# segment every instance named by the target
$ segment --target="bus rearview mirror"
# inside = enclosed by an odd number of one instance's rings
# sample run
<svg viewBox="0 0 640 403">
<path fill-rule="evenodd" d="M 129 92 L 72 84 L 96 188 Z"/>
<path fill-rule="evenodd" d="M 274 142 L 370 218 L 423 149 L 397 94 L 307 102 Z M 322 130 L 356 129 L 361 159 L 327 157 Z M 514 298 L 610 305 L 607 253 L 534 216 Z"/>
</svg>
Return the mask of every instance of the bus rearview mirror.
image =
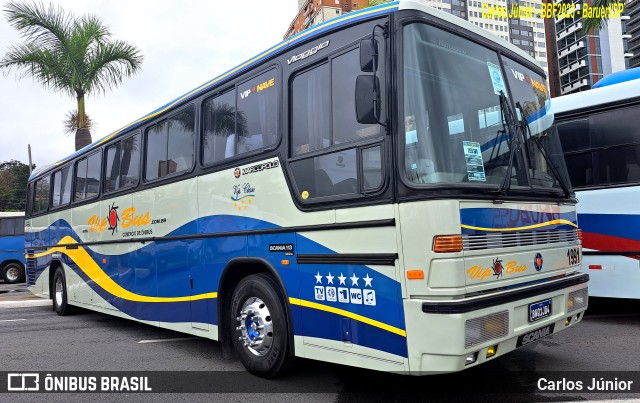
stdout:
<svg viewBox="0 0 640 403">
<path fill-rule="evenodd" d="M 375 58 L 377 53 L 375 50 L 376 42 L 372 39 L 362 39 L 360 42 L 360 67 L 361 71 L 366 72 L 373 72 L 374 68 L 374 56 Z"/>
<path fill-rule="evenodd" d="M 372 75 L 358 75 L 356 81 L 355 97 L 356 117 L 358 122 L 362 124 L 372 124 L 377 123 L 375 107 L 377 104 L 377 96 L 374 89 L 377 88 L 377 82 L 378 78 Z"/>
</svg>

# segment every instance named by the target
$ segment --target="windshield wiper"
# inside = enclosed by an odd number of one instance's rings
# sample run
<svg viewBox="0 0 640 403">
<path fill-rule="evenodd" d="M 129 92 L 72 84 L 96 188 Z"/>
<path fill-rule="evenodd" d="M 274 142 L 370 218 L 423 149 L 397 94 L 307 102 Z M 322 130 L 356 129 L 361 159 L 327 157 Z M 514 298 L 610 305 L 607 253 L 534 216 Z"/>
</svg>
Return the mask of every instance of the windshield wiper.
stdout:
<svg viewBox="0 0 640 403">
<path fill-rule="evenodd" d="M 503 120 L 506 124 L 506 128 L 509 132 L 509 162 L 507 168 L 507 172 L 504 179 L 497 192 L 498 193 L 505 194 L 510 189 L 514 159 L 516 155 L 516 150 L 519 146 L 518 141 L 518 127 L 513 112 L 503 91 L 500 91 L 499 97 L 500 101 L 500 107 Z"/>
<path fill-rule="evenodd" d="M 564 192 L 566 198 L 570 198 L 570 191 L 561 176 L 556 166 L 553 162 L 541 141 L 537 136 L 533 136 L 527 119 L 528 117 L 520 103 L 521 102 L 516 102 L 516 106 L 521 113 L 522 119 L 519 123 L 524 135 L 526 141 L 527 137 L 525 133 L 528 133 L 528 139 L 531 139 L 537 146 L 548 165 L 556 180 Z M 529 160 L 531 161 L 530 153 L 527 147 L 527 152 L 529 156 Z M 535 169 L 531 168 L 535 171 Z"/>
</svg>

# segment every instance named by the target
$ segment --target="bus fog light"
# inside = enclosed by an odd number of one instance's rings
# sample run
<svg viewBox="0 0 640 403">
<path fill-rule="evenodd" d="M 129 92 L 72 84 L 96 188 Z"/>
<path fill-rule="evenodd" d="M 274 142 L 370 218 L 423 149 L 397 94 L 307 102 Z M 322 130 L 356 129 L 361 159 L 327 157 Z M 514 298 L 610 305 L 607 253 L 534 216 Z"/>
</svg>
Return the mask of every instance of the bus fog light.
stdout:
<svg viewBox="0 0 640 403">
<path fill-rule="evenodd" d="M 509 331 L 509 316 L 508 311 L 502 311 L 500 312 L 477 318 L 470 319 L 465 322 L 465 349 L 485 342 L 491 340 L 506 336 Z"/>
<path fill-rule="evenodd" d="M 568 295 L 567 304 L 567 312 L 569 313 L 583 308 L 588 305 L 588 287 L 583 289 L 577 290 L 572 292 Z"/>
<path fill-rule="evenodd" d="M 465 358 L 465 365 L 469 365 L 474 363 L 475 362 L 476 362 L 478 354 L 479 353 L 475 352 L 470 354 Z"/>
<path fill-rule="evenodd" d="M 486 354 L 486 358 L 489 358 L 494 356 L 497 352 L 498 346 L 496 345 L 497 346 L 492 346 L 488 348 Z"/>
<path fill-rule="evenodd" d="M 569 318 L 566 318 L 565 322 L 565 326 L 569 326 L 571 323 L 571 317 L 567 317 Z"/>
</svg>

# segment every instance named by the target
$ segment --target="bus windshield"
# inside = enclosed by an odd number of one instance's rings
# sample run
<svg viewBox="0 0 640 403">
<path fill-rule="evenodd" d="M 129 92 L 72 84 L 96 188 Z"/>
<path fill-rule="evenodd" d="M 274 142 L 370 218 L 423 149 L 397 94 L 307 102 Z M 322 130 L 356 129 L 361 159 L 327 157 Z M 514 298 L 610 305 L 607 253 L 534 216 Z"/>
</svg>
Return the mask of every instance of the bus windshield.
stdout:
<svg viewBox="0 0 640 403">
<path fill-rule="evenodd" d="M 457 186 L 471 185 L 501 189 L 506 182 L 508 189 L 524 188 L 558 190 L 569 183 L 552 114 L 549 109 L 549 97 L 543 77 L 514 61 L 500 58 L 495 51 L 440 29 L 420 23 L 405 26 L 403 39 L 404 67 L 405 173 L 413 184 L 449 184 Z"/>
</svg>

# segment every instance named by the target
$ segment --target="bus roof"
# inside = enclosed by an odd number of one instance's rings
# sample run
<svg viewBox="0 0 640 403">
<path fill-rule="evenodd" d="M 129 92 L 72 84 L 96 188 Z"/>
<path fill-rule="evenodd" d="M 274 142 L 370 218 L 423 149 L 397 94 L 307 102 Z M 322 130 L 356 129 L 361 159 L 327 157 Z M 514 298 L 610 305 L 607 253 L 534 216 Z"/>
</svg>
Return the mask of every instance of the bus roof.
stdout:
<svg viewBox="0 0 640 403">
<path fill-rule="evenodd" d="M 640 67 L 636 67 L 631 69 L 619 71 L 608 75 L 599 80 L 597 83 L 592 86 L 593 89 L 611 85 L 625 82 L 633 80 L 640 79 Z"/>
<path fill-rule="evenodd" d="M 555 114 L 561 114 L 588 108 L 591 108 L 603 105 L 619 103 L 632 98 L 640 97 L 640 78 L 635 80 L 628 81 L 567 95 L 550 99 L 551 103 L 552 109 Z"/>
<path fill-rule="evenodd" d="M 461 27 L 475 34 L 498 44 L 504 47 L 540 68 L 539 63 L 527 53 L 509 42 L 463 19 L 429 6 L 429 0 L 401 0 L 367 8 L 340 16 L 318 25 L 305 30 L 285 40 L 217 77 L 207 82 L 108 135 L 98 140 L 57 162 L 35 170 L 28 180 L 30 180 L 57 167 L 90 150 L 98 147 L 119 135 L 141 126 L 147 121 L 211 89 L 225 80 L 236 76 L 271 57 L 275 56 L 294 46 L 356 21 L 388 14 L 400 10 L 418 10 Z"/>
</svg>

